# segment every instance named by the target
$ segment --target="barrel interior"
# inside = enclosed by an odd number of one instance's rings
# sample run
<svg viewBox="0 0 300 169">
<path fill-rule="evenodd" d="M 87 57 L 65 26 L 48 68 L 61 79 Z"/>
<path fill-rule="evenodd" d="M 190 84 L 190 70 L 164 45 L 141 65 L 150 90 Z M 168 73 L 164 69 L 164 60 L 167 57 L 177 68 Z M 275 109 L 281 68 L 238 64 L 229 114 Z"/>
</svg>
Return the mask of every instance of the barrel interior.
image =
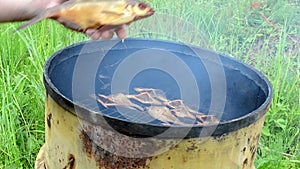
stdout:
<svg viewBox="0 0 300 169">
<path fill-rule="evenodd" d="M 91 94 L 102 94 L 107 95 L 112 94 L 112 82 L 117 75 L 120 71 L 120 69 L 128 59 L 132 54 L 133 56 L 147 59 L 140 59 L 137 63 L 132 62 L 133 67 L 143 64 L 143 60 L 146 62 L 152 62 L 147 68 L 142 69 L 131 77 L 128 90 L 128 93 L 135 93 L 134 88 L 139 87 L 161 89 L 169 100 L 182 99 L 182 84 L 189 87 L 189 79 L 184 77 L 187 75 L 179 71 L 183 64 L 188 67 L 198 87 L 183 91 L 187 92 L 187 104 L 191 106 L 195 105 L 199 105 L 198 111 L 208 114 L 212 108 L 212 92 L 214 84 L 219 81 L 215 79 L 225 79 L 225 92 L 221 90 L 220 95 L 224 95 L 225 102 L 221 118 L 220 126 L 230 123 L 236 123 L 240 120 L 245 120 L 251 123 L 263 116 L 266 108 L 270 101 L 270 87 L 267 80 L 258 72 L 254 69 L 244 64 L 229 57 L 203 49 L 195 48 L 195 50 L 189 46 L 183 44 L 157 40 L 137 39 L 128 39 L 123 43 L 120 41 L 116 41 L 108 47 L 104 47 L 108 42 L 99 41 L 95 42 L 87 42 L 68 47 L 57 53 L 48 61 L 45 71 L 45 84 L 55 92 L 56 97 L 60 97 L 70 105 L 61 105 L 67 107 L 74 104 L 75 100 L 86 112 L 88 117 L 89 110 L 94 111 L 98 111 L 111 121 L 112 123 L 117 122 L 135 124 L 137 122 L 125 117 L 114 108 L 106 109 L 100 103 L 95 104 L 95 100 L 91 96 Z M 179 62 L 170 63 L 166 60 L 164 55 L 157 56 L 158 51 L 166 51 L 179 58 Z M 223 72 L 209 72 L 206 66 L 222 68 Z M 157 120 L 147 122 L 146 126 L 160 126 L 161 122 Z M 196 104 L 189 96 L 195 93 L 199 93 L 199 99 Z M 171 72 L 175 72 L 177 76 L 175 77 L 169 72 L 161 68 L 167 66 Z M 143 56 L 142 50 L 153 49 L 153 53 L 147 51 L 147 56 Z M 129 79 L 125 76 L 121 76 L 125 82 Z M 156 59 L 149 61 L 152 55 Z M 214 60 L 215 56 L 218 56 L 219 61 Z M 177 78 L 182 78 L 179 85 Z M 76 92 L 76 98 L 74 98 L 74 92 Z M 215 80 L 212 81 L 212 74 Z M 219 134 L 225 131 L 221 130 Z"/>
</svg>

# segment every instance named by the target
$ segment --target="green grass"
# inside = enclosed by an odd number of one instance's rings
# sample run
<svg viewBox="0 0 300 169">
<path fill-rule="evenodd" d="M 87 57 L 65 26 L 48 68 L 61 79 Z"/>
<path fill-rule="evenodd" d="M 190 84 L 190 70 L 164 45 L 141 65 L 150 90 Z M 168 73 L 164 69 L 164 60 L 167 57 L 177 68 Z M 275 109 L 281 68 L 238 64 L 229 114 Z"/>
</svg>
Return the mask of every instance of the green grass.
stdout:
<svg viewBox="0 0 300 169">
<path fill-rule="evenodd" d="M 198 45 L 232 56 L 254 66 L 268 77 L 274 88 L 273 100 L 263 130 L 255 163 L 258 169 L 281 168 L 293 169 L 300 168 L 300 63 L 300 50 L 288 35 L 299 41 L 300 37 L 300 5 L 298 0 L 268 0 L 262 8 L 252 8 L 250 0 L 237 1 L 233 0 L 224 1 L 218 0 L 207 1 L 201 0 L 176 1 L 149 0 L 156 10 L 158 15 L 131 25 L 128 30 L 131 37 L 151 37 L 175 40 Z M 0 25 L 0 91 L 0 168 L 32 168 L 39 149 L 44 142 L 44 103 L 45 91 L 42 81 L 43 67 L 46 59 L 54 52 L 68 45 L 89 39 L 83 35 L 69 31 L 56 23 L 48 20 L 37 24 L 21 32 L 13 33 L 13 31 L 20 23 Z M 273 24 L 282 28 L 276 31 L 260 14 L 265 14 Z"/>
</svg>

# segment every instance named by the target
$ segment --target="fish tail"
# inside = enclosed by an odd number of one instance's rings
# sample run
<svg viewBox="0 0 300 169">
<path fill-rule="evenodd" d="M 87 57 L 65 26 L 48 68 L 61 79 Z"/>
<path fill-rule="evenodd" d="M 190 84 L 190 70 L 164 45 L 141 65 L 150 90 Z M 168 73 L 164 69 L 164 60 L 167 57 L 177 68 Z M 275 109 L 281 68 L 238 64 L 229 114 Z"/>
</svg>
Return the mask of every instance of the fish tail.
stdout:
<svg viewBox="0 0 300 169">
<path fill-rule="evenodd" d="M 25 28 L 34 24 L 44 19 L 48 16 L 48 11 L 46 11 L 42 13 L 30 20 L 19 27 L 14 31 L 16 32 L 20 30 L 25 29 Z"/>
</svg>

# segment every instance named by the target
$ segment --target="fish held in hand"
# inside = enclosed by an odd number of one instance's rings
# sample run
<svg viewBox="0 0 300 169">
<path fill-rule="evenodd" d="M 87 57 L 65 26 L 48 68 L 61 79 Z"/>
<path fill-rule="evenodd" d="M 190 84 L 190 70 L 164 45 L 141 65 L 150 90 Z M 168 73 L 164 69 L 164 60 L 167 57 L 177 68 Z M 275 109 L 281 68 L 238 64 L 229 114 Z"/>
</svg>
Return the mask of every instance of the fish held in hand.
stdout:
<svg viewBox="0 0 300 169">
<path fill-rule="evenodd" d="M 80 32 L 84 32 L 88 29 L 100 29 L 104 26 L 112 27 L 116 27 L 120 25 L 127 24 L 127 25 L 137 20 L 148 17 L 154 14 L 154 10 L 149 6 L 143 3 L 136 0 L 70 0 L 60 5 L 50 8 L 43 11 L 37 16 L 31 20 L 16 29 L 20 30 L 40 21 L 48 18 L 56 20 L 60 22 L 65 26 L 69 28 Z"/>
</svg>

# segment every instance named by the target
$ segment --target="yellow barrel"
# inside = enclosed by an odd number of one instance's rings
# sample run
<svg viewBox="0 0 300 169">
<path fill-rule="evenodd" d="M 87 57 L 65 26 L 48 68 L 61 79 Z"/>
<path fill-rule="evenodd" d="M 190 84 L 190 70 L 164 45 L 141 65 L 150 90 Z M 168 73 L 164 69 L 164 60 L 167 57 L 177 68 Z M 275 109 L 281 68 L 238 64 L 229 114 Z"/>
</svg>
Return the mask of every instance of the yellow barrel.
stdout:
<svg viewBox="0 0 300 169">
<path fill-rule="evenodd" d="M 184 59 L 191 59 L 185 55 L 191 49 L 200 51 L 197 55 L 202 63 L 207 59 L 212 66 L 221 63 L 224 68 L 223 74 L 226 81 L 224 106 L 222 113 L 215 113 L 220 119 L 220 123 L 206 126 L 168 126 L 155 122 L 142 123 L 141 121 L 135 121 L 122 118 L 117 113 L 107 114 L 100 107 L 96 107 L 89 91 L 106 93 L 95 81 L 98 77 L 99 69 L 103 68 L 108 62 L 104 60 L 96 61 L 99 57 L 98 50 L 104 51 L 100 47 L 112 42 L 108 41 L 86 42 L 73 45 L 54 54 L 48 61 L 45 67 L 44 80 L 47 93 L 46 98 L 45 120 L 46 132 L 45 144 L 41 149 L 36 161 L 35 168 L 40 169 L 148 169 L 255 169 L 254 162 L 258 144 L 266 113 L 270 105 L 272 92 L 271 85 L 265 77 L 254 69 L 229 57 L 217 54 L 221 62 L 210 61 L 210 55 L 217 56 L 214 52 L 173 42 L 144 39 L 129 39 L 125 41 L 126 48 L 122 47 L 122 42 L 116 41 L 110 47 L 105 54 L 108 60 L 113 60 L 115 55 L 126 58 L 129 54 L 130 49 L 161 49 L 175 53 Z M 212 98 L 212 90 L 205 92 L 207 86 L 213 86 L 210 81 L 205 87 L 206 80 L 196 78 L 196 82 L 201 81 L 199 88 L 200 97 L 199 105 L 206 108 L 207 98 Z M 87 71 L 87 66 L 84 73 L 76 72 L 82 54 L 86 57 L 84 65 L 101 65 L 95 70 Z M 207 70 L 202 73 L 192 68 L 200 65 L 193 65 L 194 62 L 185 62 L 194 71 L 194 75 L 203 77 Z M 87 76 L 92 76 L 93 85 L 84 87 L 83 82 L 90 84 Z M 164 85 L 162 81 L 161 88 L 166 90 L 172 88 L 171 84 Z M 136 78 L 132 83 L 142 83 L 140 78 Z M 147 87 L 151 86 L 151 80 L 145 81 Z M 159 75 L 152 77 L 155 71 L 146 79 L 155 78 Z M 106 72 L 113 76 L 116 71 Z M 147 72 L 138 76 L 148 76 Z M 92 89 L 81 92 L 87 88 Z M 78 77 L 83 80 L 78 82 Z M 79 97 L 78 101 L 74 97 Z M 95 49 L 96 45 L 100 48 Z"/>
</svg>

